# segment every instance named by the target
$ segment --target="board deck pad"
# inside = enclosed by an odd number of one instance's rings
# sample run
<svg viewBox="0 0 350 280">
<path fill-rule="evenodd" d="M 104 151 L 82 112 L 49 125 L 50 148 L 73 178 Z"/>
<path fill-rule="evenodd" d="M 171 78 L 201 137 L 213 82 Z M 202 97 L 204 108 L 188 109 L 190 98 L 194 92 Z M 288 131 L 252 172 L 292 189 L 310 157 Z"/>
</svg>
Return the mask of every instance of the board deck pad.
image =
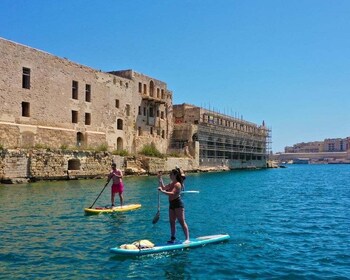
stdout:
<svg viewBox="0 0 350 280">
<path fill-rule="evenodd" d="M 127 204 L 129 205 L 117 206 L 112 208 L 110 207 L 102 207 L 86 208 L 84 209 L 85 213 L 90 214 L 110 213 L 119 212 L 124 212 L 134 210 L 141 208 L 141 204 Z"/>
<path fill-rule="evenodd" d="M 110 248 L 110 252 L 120 255 L 137 256 L 151 254 L 177 250 L 182 250 L 187 248 L 191 248 L 203 246 L 210 243 L 216 243 L 224 241 L 229 239 L 231 237 L 227 234 L 217 234 L 219 235 L 214 235 L 198 237 L 193 239 L 190 239 L 190 243 L 185 243 L 180 241 L 173 243 L 167 243 L 160 245 L 156 245 L 152 248 L 132 249 L 125 249 L 118 247 Z"/>
</svg>

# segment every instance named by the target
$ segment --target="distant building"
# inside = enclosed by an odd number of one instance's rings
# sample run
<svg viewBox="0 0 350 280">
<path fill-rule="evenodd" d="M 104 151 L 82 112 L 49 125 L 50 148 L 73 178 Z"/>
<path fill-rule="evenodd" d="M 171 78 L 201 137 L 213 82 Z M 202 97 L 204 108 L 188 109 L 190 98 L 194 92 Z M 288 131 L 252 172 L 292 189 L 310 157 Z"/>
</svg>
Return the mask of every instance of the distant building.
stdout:
<svg viewBox="0 0 350 280">
<path fill-rule="evenodd" d="M 174 128 L 171 143 L 171 147 L 176 148 L 183 148 L 188 146 L 191 153 L 199 153 L 199 164 L 202 166 L 222 165 L 232 168 L 257 167 L 266 167 L 267 156 L 269 152 L 270 134 L 270 130 L 264 125 L 258 125 L 247 121 L 222 114 L 189 104 L 173 105 Z M 197 147 L 194 145 L 198 143 Z"/>
<path fill-rule="evenodd" d="M 349 150 L 350 146 L 350 137 L 346 137 L 348 138 L 343 138 L 325 139 L 324 141 L 304 142 L 296 144 L 290 147 L 285 147 L 285 153 L 311 153 L 332 152 L 343 152 Z"/>
</svg>

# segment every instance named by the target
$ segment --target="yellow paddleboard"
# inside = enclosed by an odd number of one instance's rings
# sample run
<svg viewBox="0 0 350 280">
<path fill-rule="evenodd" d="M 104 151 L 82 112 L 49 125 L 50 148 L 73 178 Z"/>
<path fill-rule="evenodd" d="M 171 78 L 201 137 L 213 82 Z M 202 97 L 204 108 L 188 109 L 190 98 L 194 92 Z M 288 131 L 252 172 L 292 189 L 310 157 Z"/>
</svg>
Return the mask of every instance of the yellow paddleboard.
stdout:
<svg viewBox="0 0 350 280">
<path fill-rule="evenodd" d="M 124 212 L 134 210 L 141 208 L 141 204 L 128 204 L 130 205 L 117 206 L 112 208 L 110 207 L 103 207 L 85 208 L 84 210 L 86 214 L 96 214 L 105 213 Z"/>
</svg>

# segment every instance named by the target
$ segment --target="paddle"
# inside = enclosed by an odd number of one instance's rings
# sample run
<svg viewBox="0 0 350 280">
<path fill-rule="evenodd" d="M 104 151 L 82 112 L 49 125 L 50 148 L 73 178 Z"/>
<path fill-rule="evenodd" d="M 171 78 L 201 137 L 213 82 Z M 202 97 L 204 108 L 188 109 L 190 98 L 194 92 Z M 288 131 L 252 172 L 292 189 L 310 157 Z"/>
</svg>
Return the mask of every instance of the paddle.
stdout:
<svg viewBox="0 0 350 280">
<path fill-rule="evenodd" d="M 92 208 L 102 193 L 110 181 L 112 179 L 110 178 L 103 188 L 99 195 L 98 196 L 95 200 L 94 203 L 88 208 L 91 209 Z"/>
<path fill-rule="evenodd" d="M 155 224 L 157 223 L 160 217 L 160 191 L 158 191 L 158 210 L 154 218 L 153 219 L 152 223 Z"/>
</svg>

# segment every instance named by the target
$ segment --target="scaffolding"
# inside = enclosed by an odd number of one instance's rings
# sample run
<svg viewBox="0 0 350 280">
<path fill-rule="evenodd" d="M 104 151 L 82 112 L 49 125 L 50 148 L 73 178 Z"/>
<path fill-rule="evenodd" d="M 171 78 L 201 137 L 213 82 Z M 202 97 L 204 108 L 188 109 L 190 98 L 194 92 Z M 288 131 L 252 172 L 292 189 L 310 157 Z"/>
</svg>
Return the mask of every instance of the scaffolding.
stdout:
<svg viewBox="0 0 350 280">
<path fill-rule="evenodd" d="M 263 166 L 270 151 L 271 137 L 271 129 L 267 128 L 264 123 L 259 125 L 246 121 L 241 118 L 237 118 L 214 112 L 201 108 L 198 111 L 198 107 L 187 105 L 183 105 L 187 108 L 179 108 L 182 110 L 177 115 L 177 120 L 179 123 L 174 125 L 173 137 L 170 146 L 179 148 L 183 147 L 184 143 L 197 141 L 199 144 L 199 157 L 200 163 L 207 164 L 215 164 L 220 163 L 230 165 L 234 163 L 251 163 Z"/>
<path fill-rule="evenodd" d="M 246 133 L 235 130 L 236 129 L 227 128 L 216 125 L 205 123 L 198 124 L 198 132 L 197 132 L 200 151 L 200 159 L 218 159 L 241 160 L 261 160 L 265 158 L 267 153 L 267 141 L 268 129 L 259 129 L 259 132 L 251 133 Z"/>
</svg>

